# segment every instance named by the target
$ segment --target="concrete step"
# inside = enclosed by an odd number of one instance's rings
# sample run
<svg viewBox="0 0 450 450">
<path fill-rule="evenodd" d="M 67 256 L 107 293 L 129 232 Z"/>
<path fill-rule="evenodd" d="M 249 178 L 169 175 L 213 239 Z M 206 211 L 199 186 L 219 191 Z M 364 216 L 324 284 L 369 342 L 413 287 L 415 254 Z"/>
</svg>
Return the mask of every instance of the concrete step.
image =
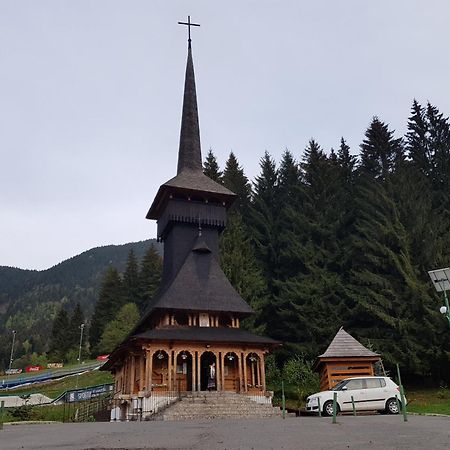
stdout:
<svg viewBox="0 0 450 450">
<path fill-rule="evenodd" d="M 217 419 L 222 418 L 281 417 L 281 412 L 279 408 L 274 407 L 270 404 L 261 404 L 254 401 L 248 396 L 240 394 L 228 392 L 202 392 L 200 393 L 190 393 L 174 404 L 169 406 L 156 417 L 152 420 L 190 420 Z"/>
</svg>

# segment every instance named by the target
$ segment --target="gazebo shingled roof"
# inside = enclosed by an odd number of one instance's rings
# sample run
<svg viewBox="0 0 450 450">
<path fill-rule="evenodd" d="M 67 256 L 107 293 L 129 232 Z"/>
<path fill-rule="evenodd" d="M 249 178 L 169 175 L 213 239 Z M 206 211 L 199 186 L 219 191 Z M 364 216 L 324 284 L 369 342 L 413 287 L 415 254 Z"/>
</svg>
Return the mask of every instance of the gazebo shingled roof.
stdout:
<svg viewBox="0 0 450 450">
<path fill-rule="evenodd" d="M 349 334 L 341 327 L 336 335 L 324 353 L 317 358 L 355 357 L 375 357 L 380 355 L 370 350 L 365 347 Z"/>
</svg>

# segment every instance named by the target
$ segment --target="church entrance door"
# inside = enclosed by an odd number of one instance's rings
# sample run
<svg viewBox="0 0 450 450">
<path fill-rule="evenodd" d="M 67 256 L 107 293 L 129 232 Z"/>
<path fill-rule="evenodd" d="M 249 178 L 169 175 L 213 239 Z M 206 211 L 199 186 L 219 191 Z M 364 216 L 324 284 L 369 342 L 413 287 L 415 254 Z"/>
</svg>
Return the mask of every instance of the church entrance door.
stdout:
<svg viewBox="0 0 450 450">
<path fill-rule="evenodd" d="M 201 372 L 201 376 L 200 383 L 202 391 L 211 390 L 217 390 L 217 364 L 216 357 L 213 353 L 208 351 L 202 354 L 200 360 Z M 210 376 L 213 375 L 213 377 Z"/>
<path fill-rule="evenodd" d="M 177 355 L 176 362 L 176 383 L 175 388 L 179 391 L 192 391 L 192 363 L 193 359 L 191 354 L 187 351 L 183 351 Z"/>
</svg>

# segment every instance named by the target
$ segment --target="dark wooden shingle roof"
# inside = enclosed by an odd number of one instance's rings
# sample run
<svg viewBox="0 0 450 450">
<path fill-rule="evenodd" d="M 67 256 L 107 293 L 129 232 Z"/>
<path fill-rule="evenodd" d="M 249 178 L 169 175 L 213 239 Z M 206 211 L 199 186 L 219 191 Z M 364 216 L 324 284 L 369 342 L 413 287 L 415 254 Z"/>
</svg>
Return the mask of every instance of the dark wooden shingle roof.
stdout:
<svg viewBox="0 0 450 450">
<path fill-rule="evenodd" d="M 377 353 L 373 352 L 365 347 L 349 334 L 341 327 L 327 349 L 319 358 L 349 357 L 374 357 L 379 356 Z"/>
<path fill-rule="evenodd" d="M 209 250 L 200 235 L 177 274 L 167 287 L 155 298 L 151 305 L 151 310 L 160 309 L 170 309 L 212 312 L 225 312 L 247 314 L 252 314 L 253 310 L 241 297 L 231 284 L 220 267 L 219 263 L 214 255 Z"/>
<path fill-rule="evenodd" d="M 185 191 L 188 196 L 191 192 L 203 196 L 208 197 L 208 195 L 216 196 L 228 206 L 231 204 L 236 196 L 233 192 L 203 174 L 202 165 L 200 137 L 196 91 L 194 70 L 191 47 L 189 48 L 186 69 L 179 149 L 177 175 L 165 183 L 160 187 L 154 200 L 146 216 L 149 219 L 158 219 L 171 190 Z"/>
<path fill-rule="evenodd" d="M 279 343 L 271 338 L 259 336 L 240 328 L 208 327 L 184 327 L 172 328 L 168 327 L 166 328 L 152 329 L 132 336 L 131 339 L 146 339 L 160 341 L 176 340 L 176 341 L 224 342 L 241 343 L 264 344 L 271 344 L 275 345 Z"/>
</svg>

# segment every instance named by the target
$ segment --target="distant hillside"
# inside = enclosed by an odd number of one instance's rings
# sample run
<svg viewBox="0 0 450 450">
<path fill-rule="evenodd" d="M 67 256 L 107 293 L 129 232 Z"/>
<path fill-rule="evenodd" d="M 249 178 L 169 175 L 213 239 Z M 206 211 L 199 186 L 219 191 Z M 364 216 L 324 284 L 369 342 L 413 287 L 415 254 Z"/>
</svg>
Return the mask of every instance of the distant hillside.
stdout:
<svg viewBox="0 0 450 450">
<path fill-rule="evenodd" d="M 32 351 L 40 352 L 44 351 L 47 342 L 55 312 L 62 304 L 70 311 L 79 301 L 87 317 L 91 315 L 97 299 L 98 291 L 103 274 L 108 266 L 115 266 L 121 273 L 124 269 L 129 251 L 133 249 L 139 261 L 152 243 L 162 252 L 162 246 L 153 239 L 139 242 L 93 248 L 81 254 L 64 261 L 47 270 L 37 271 L 0 266 L 0 366 L 4 366 L 10 346 L 10 334 L 13 329 L 17 331 L 18 351 L 25 340 L 32 344 Z"/>
</svg>

